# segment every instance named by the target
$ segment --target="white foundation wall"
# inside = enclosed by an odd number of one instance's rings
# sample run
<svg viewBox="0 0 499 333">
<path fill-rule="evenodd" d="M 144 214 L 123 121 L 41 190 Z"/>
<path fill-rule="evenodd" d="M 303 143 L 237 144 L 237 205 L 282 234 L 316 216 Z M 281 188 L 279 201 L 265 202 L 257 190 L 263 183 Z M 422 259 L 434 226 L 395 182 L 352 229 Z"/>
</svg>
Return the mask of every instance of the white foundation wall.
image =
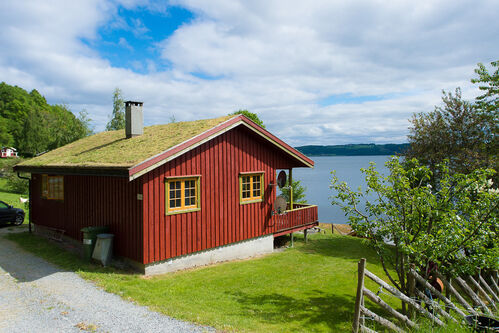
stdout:
<svg viewBox="0 0 499 333">
<path fill-rule="evenodd" d="M 166 273 L 193 267 L 207 265 L 219 262 L 248 258 L 273 252 L 273 234 L 222 246 L 195 253 L 145 265 L 144 270 L 144 275 L 154 275 Z"/>
</svg>

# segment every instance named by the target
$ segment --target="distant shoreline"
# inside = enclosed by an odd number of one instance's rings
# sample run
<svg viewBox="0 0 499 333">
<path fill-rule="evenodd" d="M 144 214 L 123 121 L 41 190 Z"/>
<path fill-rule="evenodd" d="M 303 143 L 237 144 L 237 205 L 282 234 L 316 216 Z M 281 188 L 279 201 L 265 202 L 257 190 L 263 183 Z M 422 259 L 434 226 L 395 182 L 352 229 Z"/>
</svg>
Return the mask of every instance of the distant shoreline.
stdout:
<svg viewBox="0 0 499 333">
<path fill-rule="evenodd" d="M 374 144 L 359 144 L 337 145 L 310 145 L 295 147 L 300 152 L 308 156 L 371 156 L 390 155 L 403 154 L 409 147 L 408 142 L 403 144 L 384 144 L 380 145 Z"/>
</svg>

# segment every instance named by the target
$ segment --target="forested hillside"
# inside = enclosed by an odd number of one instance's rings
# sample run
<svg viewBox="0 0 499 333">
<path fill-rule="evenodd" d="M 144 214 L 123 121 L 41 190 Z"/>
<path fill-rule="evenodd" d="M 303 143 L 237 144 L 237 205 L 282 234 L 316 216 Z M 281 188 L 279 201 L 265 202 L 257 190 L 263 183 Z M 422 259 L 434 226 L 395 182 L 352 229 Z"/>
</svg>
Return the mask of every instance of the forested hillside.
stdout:
<svg viewBox="0 0 499 333">
<path fill-rule="evenodd" d="M 362 155 L 360 156 L 373 155 L 388 155 L 401 154 L 408 148 L 409 144 L 384 144 L 380 145 L 372 144 L 351 144 L 347 145 L 330 145 L 326 146 L 318 145 L 313 145 L 297 147 L 295 148 L 304 154 L 310 156 L 355 156 Z"/>
<path fill-rule="evenodd" d="M 53 149 L 71 142 L 90 134 L 89 120 L 85 111 L 81 111 L 77 118 L 65 105 L 49 105 L 44 97 L 35 89 L 30 92 L 16 86 L 12 86 L 2 82 L 0 86 L 0 146 L 6 146 L 15 147 L 22 156 L 33 156 L 44 151 Z"/>
</svg>

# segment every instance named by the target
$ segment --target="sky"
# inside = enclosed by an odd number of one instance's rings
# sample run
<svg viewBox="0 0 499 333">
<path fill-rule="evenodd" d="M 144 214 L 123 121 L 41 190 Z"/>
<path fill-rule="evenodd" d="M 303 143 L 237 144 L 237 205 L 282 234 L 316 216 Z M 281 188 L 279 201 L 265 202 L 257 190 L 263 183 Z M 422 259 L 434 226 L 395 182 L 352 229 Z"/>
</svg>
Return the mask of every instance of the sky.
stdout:
<svg viewBox="0 0 499 333">
<path fill-rule="evenodd" d="M 269 131 L 293 146 L 316 144 L 329 145 L 355 143 L 407 143 L 409 120 L 414 113 L 431 111 L 441 102 L 442 90 L 451 91 L 461 86 L 464 98 L 472 99 L 479 94 L 477 87 L 470 82 L 477 64 L 499 60 L 499 1 L 424 0 L 416 1 L 253 0 L 182 0 L 160 1 L 138 0 L 1 0 L 0 8 L 0 81 L 29 90 L 36 89 L 52 104 L 65 104 L 77 115 L 82 109 L 88 112 L 95 131 L 103 131 L 111 116 L 113 90 L 120 88 L 125 100 L 144 101 L 144 124 L 149 125 L 166 123 L 173 119 L 183 121 L 218 117 L 242 109 L 257 113 Z"/>
</svg>

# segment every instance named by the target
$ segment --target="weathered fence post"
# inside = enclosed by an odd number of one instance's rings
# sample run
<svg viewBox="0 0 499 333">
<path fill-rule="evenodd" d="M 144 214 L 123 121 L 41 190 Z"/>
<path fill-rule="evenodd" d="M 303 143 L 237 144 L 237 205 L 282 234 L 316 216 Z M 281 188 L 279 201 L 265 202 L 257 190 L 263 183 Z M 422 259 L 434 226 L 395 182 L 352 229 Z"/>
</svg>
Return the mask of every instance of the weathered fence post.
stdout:
<svg viewBox="0 0 499 333">
<path fill-rule="evenodd" d="M 478 315 L 478 313 L 474 310 L 472 306 L 468 304 L 464 298 L 455 290 L 451 283 L 446 280 L 439 272 L 436 272 L 438 277 L 439 277 L 444 284 L 446 288 L 450 289 L 449 290 L 464 307 L 468 312 L 474 315 Z"/>
<path fill-rule="evenodd" d="M 491 273 L 490 280 L 491 280 L 491 284 L 492 284 L 494 288 L 496 293 L 499 295 L 499 287 L 495 280 L 495 279 Z"/>
<path fill-rule="evenodd" d="M 440 326 L 444 326 L 443 322 L 431 313 L 422 307 L 415 301 L 395 288 L 391 286 L 375 275 L 368 270 L 366 268 L 363 273 L 369 278 L 378 284 L 398 298 L 406 303 L 410 304 L 420 312 L 426 316 L 431 319 Z"/>
<path fill-rule="evenodd" d="M 494 292 L 481 275 L 481 271 L 479 271 L 479 284 L 480 282 L 483 286 L 496 302 L 499 302 L 499 297 Z"/>
<path fill-rule="evenodd" d="M 463 318 L 466 317 L 466 314 L 454 305 L 449 298 L 448 298 L 442 294 L 435 288 L 426 280 L 422 277 L 415 271 L 411 269 L 411 272 L 415 277 L 419 283 L 420 283 L 426 288 L 427 288 L 435 295 L 443 301 L 448 309 L 452 309 L 453 310 L 463 317 Z"/>
<path fill-rule="evenodd" d="M 354 317 L 352 331 L 353 333 L 357 333 L 359 332 L 359 328 L 361 311 L 362 300 L 363 296 L 364 280 L 364 273 L 366 260 L 367 259 L 363 258 L 359 261 L 358 266 L 358 282 L 356 299 Z"/>
<path fill-rule="evenodd" d="M 491 306 L 493 307 L 496 312 L 498 310 L 496 305 L 495 303 L 487 293 L 480 285 L 472 276 L 469 276 L 468 279 L 475 287 L 478 291 L 477 290 L 477 294 L 482 294 L 490 305 Z"/>
<path fill-rule="evenodd" d="M 490 314 L 492 314 L 492 313 L 488 308 L 486 305 L 480 298 L 468 285 L 463 279 L 458 276 L 455 279 L 456 281 L 461 287 L 470 297 L 475 306 L 479 306 L 483 309 L 482 312 Z"/>
</svg>

